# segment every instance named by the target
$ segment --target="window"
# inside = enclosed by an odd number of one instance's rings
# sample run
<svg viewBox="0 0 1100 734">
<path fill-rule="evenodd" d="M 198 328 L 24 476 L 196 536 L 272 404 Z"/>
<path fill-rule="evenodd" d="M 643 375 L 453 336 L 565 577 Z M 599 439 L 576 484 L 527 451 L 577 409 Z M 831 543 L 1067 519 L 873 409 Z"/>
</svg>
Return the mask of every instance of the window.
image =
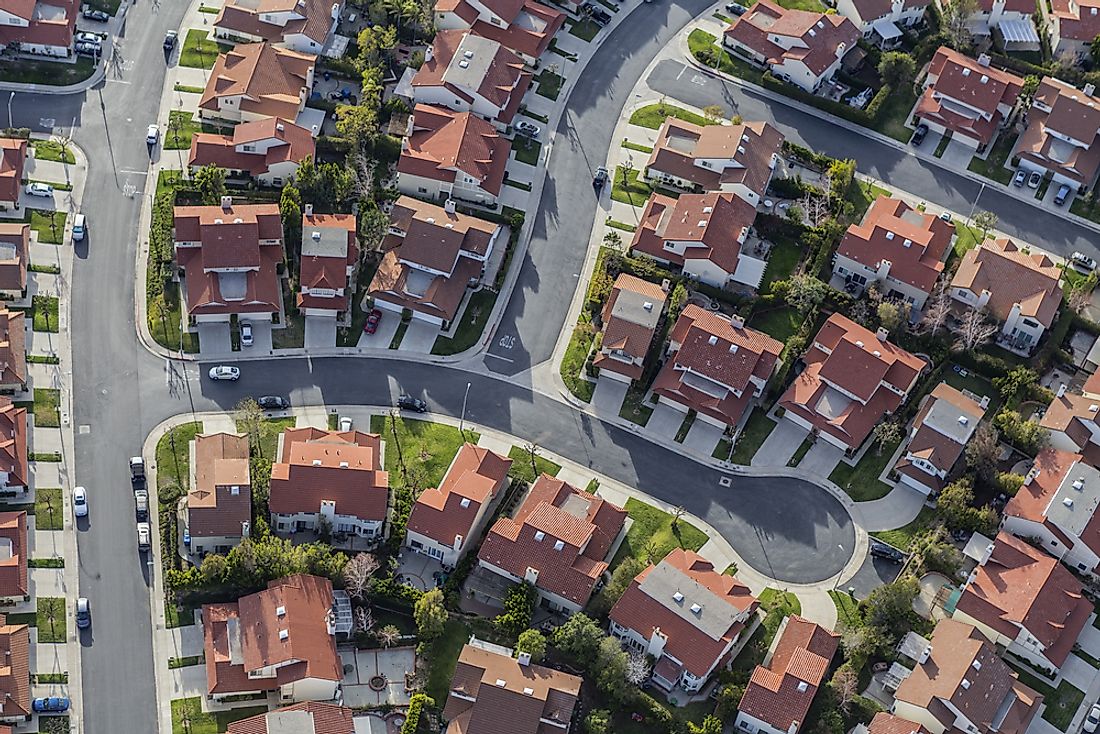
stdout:
<svg viewBox="0 0 1100 734">
<path fill-rule="evenodd" d="M 253 152 L 257 151 L 255 145 L 246 144 L 242 146 L 242 150 L 245 152 Z"/>
<path fill-rule="evenodd" d="M 426 188 L 422 187 L 418 187 L 418 193 L 426 194 L 429 191 Z"/>
</svg>

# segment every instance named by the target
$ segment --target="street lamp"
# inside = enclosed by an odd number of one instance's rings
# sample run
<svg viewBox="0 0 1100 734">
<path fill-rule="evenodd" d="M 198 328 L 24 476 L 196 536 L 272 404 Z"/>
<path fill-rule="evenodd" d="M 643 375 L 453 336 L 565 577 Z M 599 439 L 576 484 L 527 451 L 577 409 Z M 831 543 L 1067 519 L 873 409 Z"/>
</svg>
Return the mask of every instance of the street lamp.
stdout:
<svg viewBox="0 0 1100 734">
<path fill-rule="evenodd" d="M 978 193 L 972 205 L 972 207 L 966 221 L 966 226 L 969 226 L 972 218 L 976 209 L 977 204 L 986 186 L 985 182 L 982 182 Z"/>
<path fill-rule="evenodd" d="M 460 433 L 464 438 L 464 418 L 466 410 L 468 396 L 470 391 L 471 383 L 468 382 L 465 389 L 460 420 Z"/>
<path fill-rule="evenodd" d="M 8 108 L 9 128 L 13 128 L 12 106 L 12 102 L 17 92 L 13 91 L 10 94 L 8 102 Z"/>
</svg>

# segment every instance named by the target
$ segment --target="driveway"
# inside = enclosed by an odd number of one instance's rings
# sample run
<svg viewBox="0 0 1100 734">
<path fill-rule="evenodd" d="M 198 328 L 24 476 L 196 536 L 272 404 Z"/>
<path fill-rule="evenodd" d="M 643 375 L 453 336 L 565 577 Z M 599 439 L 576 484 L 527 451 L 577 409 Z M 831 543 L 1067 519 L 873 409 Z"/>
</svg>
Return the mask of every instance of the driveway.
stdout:
<svg viewBox="0 0 1100 734">
<path fill-rule="evenodd" d="M 230 332 L 230 327 L 228 321 L 218 323 L 199 323 L 198 328 L 200 354 L 204 356 L 229 354 L 232 350 Z"/>
<path fill-rule="evenodd" d="M 608 377 L 602 376 L 598 378 L 592 401 L 593 406 L 599 414 L 613 416 L 618 415 L 629 386 L 627 383 Z"/>
<path fill-rule="evenodd" d="M 968 167 L 970 162 L 975 154 L 975 148 L 953 138 L 948 144 L 941 158 L 944 165 L 952 165 L 964 168 Z M 929 141 L 926 141 L 925 145 L 929 145 Z M 934 151 L 936 148 L 929 148 Z M 935 144 L 938 145 L 938 139 Z"/>
<path fill-rule="evenodd" d="M 684 446 L 705 456 L 710 456 L 724 433 L 724 427 L 719 427 L 697 418 L 692 425 L 684 441 Z"/>
<path fill-rule="evenodd" d="M 647 432 L 666 439 L 671 442 L 675 437 L 685 417 L 685 413 L 671 407 L 664 403 L 658 403 L 655 407 L 645 428 Z"/>
<path fill-rule="evenodd" d="M 250 321 L 253 333 L 253 347 L 242 347 L 246 352 L 259 353 L 270 353 L 273 348 L 272 337 L 273 324 L 268 317 L 260 321 Z"/>
<path fill-rule="evenodd" d="M 844 453 L 842 449 L 822 439 L 818 439 L 802 459 L 798 466 L 802 470 L 813 473 L 826 478 L 830 475 L 840 461 Z"/>
<path fill-rule="evenodd" d="M 416 319 L 412 319 L 409 323 L 405 334 L 400 345 L 399 350 L 424 353 L 430 353 L 439 334 L 440 330 L 439 326 Z"/>
<path fill-rule="evenodd" d="M 1083 651 L 1094 657 L 1100 658 L 1100 630 L 1093 626 L 1091 618 L 1090 623 L 1085 625 L 1077 641 Z"/>
<path fill-rule="evenodd" d="M 1066 659 L 1059 672 L 1062 679 L 1067 681 L 1075 687 L 1082 691 L 1088 691 L 1094 680 L 1100 672 L 1082 658 L 1075 654 L 1070 654 Z"/>
<path fill-rule="evenodd" d="M 900 483 L 885 496 L 876 500 L 857 503 L 856 506 L 863 519 L 863 526 L 869 532 L 890 530 L 902 527 L 915 519 L 924 505 L 926 497 L 916 490 Z"/>
<path fill-rule="evenodd" d="M 336 343 L 336 321 L 334 317 L 314 316 L 305 317 L 304 344 L 305 348 L 315 348 L 334 347 Z"/>
<path fill-rule="evenodd" d="M 773 466 L 786 467 L 788 462 L 806 437 L 809 432 L 791 421 L 780 419 L 775 428 L 753 456 L 751 462 L 751 466 Z"/>
</svg>

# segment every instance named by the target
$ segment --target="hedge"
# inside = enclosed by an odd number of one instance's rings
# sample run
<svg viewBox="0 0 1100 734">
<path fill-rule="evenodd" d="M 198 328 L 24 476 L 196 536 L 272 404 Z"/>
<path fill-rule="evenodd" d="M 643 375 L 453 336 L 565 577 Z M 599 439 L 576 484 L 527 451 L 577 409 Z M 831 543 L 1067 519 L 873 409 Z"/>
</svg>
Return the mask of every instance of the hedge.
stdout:
<svg viewBox="0 0 1100 734">
<path fill-rule="evenodd" d="M 765 72 L 762 78 L 762 86 L 804 103 L 866 127 L 874 127 L 884 103 L 892 92 L 890 85 L 884 84 L 874 96 L 865 109 L 860 110 L 843 103 L 825 99 L 779 79 L 769 72 Z"/>
<path fill-rule="evenodd" d="M 399 583 L 393 576 L 386 578 L 379 578 L 374 580 L 371 587 L 371 593 L 375 596 L 411 605 L 415 605 L 424 592 L 410 585 Z"/>
<path fill-rule="evenodd" d="M 434 700 L 426 694 L 420 693 L 416 693 L 411 697 L 405 720 L 400 730 L 400 734 L 415 734 L 418 729 L 424 707 L 431 707 L 435 705 Z"/>
</svg>

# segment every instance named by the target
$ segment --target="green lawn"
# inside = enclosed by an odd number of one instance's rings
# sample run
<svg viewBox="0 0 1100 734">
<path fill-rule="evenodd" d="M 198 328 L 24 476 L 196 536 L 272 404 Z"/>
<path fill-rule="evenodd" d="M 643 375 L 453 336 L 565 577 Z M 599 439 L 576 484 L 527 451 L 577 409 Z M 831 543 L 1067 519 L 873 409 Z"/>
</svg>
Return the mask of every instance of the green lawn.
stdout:
<svg viewBox="0 0 1100 734">
<path fill-rule="evenodd" d="M 860 620 L 859 606 L 857 601 L 845 591 L 832 590 L 828 592 L 832 599 L 837 612 L 837 616 L 838 622 L 851 624 Z"/>
<path fill-rule="evenodd" d="M 605 221 L 606 226 L 628 232 L 634 233 L 638 227 L 612 219 L 609 216 Z"/>
<path fill-rule="evenodd" d="M 699 125 L 718 124 L 718 121 L 709 121 L 702 116 L 671 104 L 658 102 L 639 108 L 633 112 L 629 121 L 630 123 L 651 129 L 659 129 L 667 117 L 673 117 Z"/>
<path fill-rule="evenodd" d="M 172 350 L 177 351 L 182 347 L 184 352 L 193 354 L 199 352 L 199 341 L 197 332 L 181 331 L 182 317 L 178 285 L 169 282 L 162 294 L 148 303 L 148 324 L 151 335 L 158 344 Z"/>
<path fill-rule="evenodd" d="M 779 306 L 752 314 L 748 325 L 765 333 L 779 341 L 784 342 L 801 328 L 804 318 L 797 310 L 789 306 Z"/>
<path fill-rule="evenodd" d="M 273 328 L 271 332 L 272 336 L 272 344 L 274 349 L 291 349 L 304 347 L 304 333 L 305 317 L 296 309 L 291 313 L 292 305 L 284 300 L 287 305 L 286 312 L 283 316 L 282 328 Z"/>
<path fill-rule="evenodd" d="M 174 91 L 183 93 L 198 94 L 202 94 L 205 88 L 198 86 L 184 85 L 177 82 L 174 86 Z"/>
<path fill-rule="evenodd" d="M 64 512 L 61 488 L 36 488 L 35 495 L 35 526 L 37 530 L 63 530 Z"/>
<path fill-rule="evenodd" d="M 1018 135 L 1009 135 L 1001 134 L 984 161 L 976 156 L 970 162 L 968 169 L 985 177 L 1006 185 L 1010 183 L 1014 172 L 1004 166 L 1016 142 Z"/>
<path fill-rule="evenodd" d="M 890 491 L 891 487 L 878 479 L 901 441 L 885 445 L 880 452 L 878 445 L 871 446 L 854 467 L 842 461 L 836 467 L 828 478 L 849 494 L 854 501 L 868 501 L 881 498 Z"/>
<path fill-rule="evenodd" d="M 89 78 L 95 70 L 95 65 L 91 58 L 79 56 L 74 64 L 24 59 L 0 61 L 0 81 L 55 86 L 65 86 L 78 83 Z"/>
<path fill-rule="evenodd" d="M 716 445 L 711 457 L 725 461 L 730 456 L 732 445 L 730 440 L 727 436 L 723 436 Z"/>
<path fill-rule="evenodd" d="M 565 78 L 546 67 L 545 68 L 532 80 L 538 84 L 536 91 L 538 95 L 548 98 L 552 100 L 556 100 L 559 94 Z"/>
<path fill-rule="evenodd" d="M 791 275 L 801 259 L 802 253 L 802 248 L 795 240 L 781 239 L 775 243 L 768 256 L 768 262 L 759 289 L 759 293 L 768 293 L 773 282 L 779 280 L 785 280 Z"/>
<path fill-rule="evenodd" d="M 29 315 L 31 318 L 33 331 L 59 333 L 59 299 L 53 296 L 35 295 L 33 297 Z"/>
<path fill-rule="evenodd" d="M 854 204 L 853 221 L 861 221 L 873 202 L 881 196 L 889 196 L 891 191 L 865 180 L 857 180 L 857 185 L 850 187 L 846 198 Z"/>
<path fill-rule="evenodd" d="M 517 135 L 514 140 L 512 147 L 517 161 L 533 166 L 537 166 L 541 147 L 541 143 L 529 137 L 522 135 Z"/>
<path fill-rule="evenodd" d="M 934 153 L 934 157 L 941 158 L 945 152 L 952 138 L 952 131 L 948 130 L 942 135 L 940 140 Z"/>
<path fill-rule="evenodd" d="M 768 417 L 765 410 L 755 406 L 746 424 L 737 438 L 732 458 L 733 463 L 744 465 L 750 464 L 751 459 L 773 430 L 777 424 Z"/>
<path fill-rule="evenodd" d="M 65 598 L 39 597 L 36 600 L 36 624 L 38 632 L 37 642 L 42 643 L 64 643 L 66 639 L 66 617 Z"/>
<path fill-rule="evenodd" d="M 197 697 L 171 700 L 172 722 L 172 734 L 218 734 L 226 731 L 230 723 L 268 712 L 266 706 L 239 707 L 215 712 L 203 712 L 201 708 L 201 699 Z"/>
<path fill-rule="evenodd" d="M 935 520 L 935 512 L 931 508 L 923 507 L 916 518 L 908 524 L 900 528 L 887 531 L 878 531 L 871 533 L 874 537 L 902 550 L 908 550 L 913 538 L 928 529 Z"/>
<path fill-rule="evenodd" d="M 766 630 L 769 643 L 776 633 L 780 624 L 785 617 L 792 615 L 800 615 L 802 610 L 800 602 L 794 593 L 768 587 L 761 591 L 758 597 L 762 608 L 767 612 L 762 625 Z"/>
<path fill-rule="evenodd" d="M 211 69 L 214 65 L 218 54 L 229 48 L 209 39 L 207 32 L 197 29 L 189 29 L 179 59 L 179 65 L 192 68 Z"/>
<path fill-rule="evenodd" d="M 429 662 L 427 679 L 425 685 L 425 692 L 437 702 L 443 702 L 447 700 L 458 657 L 464 645 L 468 642 L 471 632 L 470 628 L 459 619 L 449 619 L 442 634 L 429 644 L 427 657 Z"/>
<path fill-rule="evenodd" d="M 672 550 L 679 547 L 697 551 L 708 540 L 705 533 L 681 518 L 675 527 L 672 526 L 673 515 L 630 497 L 627 501 L 625 508 L 633 522 L 612 563 L 614 566 L 625 557 L 632 556 L 645 562 L 652 558 L 654 562 L 661 560 Z"/>
<path fill-rule="evenodd" d="M 978 246 L 983 240 L 983 234 L 981 230 L 975 227 L 967 225 L 963 221 L 955 220 L 956 232 L 957 236 L 954 248 L 954 252 L 957 256 L 961 256 L 971 249 Z"/>
<path fill-rule="evenodd" d="M 1085 694 L 1065 680 L 1055 689 L 1029 672 L 1022 666 L 1012 665 L 1013 669 L 1018 673 L 1020 681 L 1043 695 L 1046 706 L 1041 717 L 1056 728 L 1063 732 L 1067 732 L 1075 714 L 1082 704 Z"/>
<path fill-rule="evenodd" d="M 813 446 L 813 442 L 808 435 L 799 446 L 787 463 L 787 467 L 797 467 L 801 461 Z"/>
<path fill-rule="evenodd" d="M 75 164 L 75 156 L 70 146 L 64 150 L 59 142 L 51 139 L 52 140 L 31 140 L 30 144 L 34 149 L 35 158 L 40 161 L 46 161 L 61 162 L 69 164 Z"/>
<path fill-rule="evenodd" d="M 574 396 L 586 403 L 591 401 L 596 383 L 587 380 L 581 373 L 588 355 L 591 350 L 594 338 L 591 328 L 588 324 L 582 324 L 575 327 L 566 351 L 560 365 L 560 374 L 567 387 Z"/>
<path fill-rule="evenodd" d="M 590 19 L 584 19 L 571 25 L 569 29 L 570 34 L 580 38 L 589 43 L 599 32 L 602 27 Z"/>
<path fill-rule="evenodd" d="M 635 207 L 643 207 L 653 190 L 649 185 L 639 179 L 639 169 L 628 169 L 622 166 L 617 166 L 615 170 L 611 198 L 615 201 L 628 204 Z"/>
<path fill-rule="evenodd" d="M 959 390 L 966 390 L 976 395 L 989 397 L 990 403 L 987 414 L 995 416 L 1000 399 L 999 394 L 989 380 L 969 369 L 966 378 L 953 370 L 944 370 L 944 381 L 951 386 Z"/>
<path fill-rule="evenodd" d="M 621 417 L 643 427 L 647 424 L 650 417 L 653 411 L 653 404 L 645 399 L 645 391 L 634 390 L 632 389 L 627 391 L 619 413 Z"/>
<path fill-rule="evenodd" d="M 34 398 L 35 427 L 54 428 L 60 427 L 60 390 L 49 388 L 34 388 L 33 394 Z"/>
<path fill-rule="evenodd" d="M 200 123 L 194 119 L 193 113 L 179 110 L 171 110 L 169 124 L 165 134 L 163 150 L 190 150 L 193 134 L 200 132 Z"/>
<path fill-rule="evenodd" d="M 1075 215 L 1100 223 L 1100 200 L 1090 206 L 1089 201 L 1089 196 L 1079 196 L 1074 198 L 1070 205 L 1070 211 Z"/>
<path fill-rule="evenodd" d="M 508 178 L 506 172 L 506 176 L 502 184 L 528 192 L 533 190 L 532 184 Z"/>
<path fill-rule="evenodd" d="M 423 486 L 428 487 L 438 486 L 445 472 L 465 440 L 457 427 L 429 421 L 399 417 L 396 428 L 397 440 L 394 440 L 393 419 L 389 416 L 376 415 L 371 417 L 370 432 L 379 434 L 385 442 L 385 469 L 390 473 L 391 481 L 400 476 L 400 455 L 404 456 L 406 467 L 411 471 L 420 470 L 423 474 Z M 475 444 L 481 435 L 466 429 L 466 440 Z"/>
<path fill-rule="evenodd" d="M 621 143 L 621 147 L 647 154 L 647 155 L 653 153 L 653 148 L 642 144 L 637 143 L 624 139 Z"/>
<path fill-rule="evenodd" d="M 63 241 L 67 216 L 67 212 L 26 209 L 24 215 L 24 221 L 30 223 L 32 230 L 37 234 L 39 243 L 60 245 Z"/>
<path fill-rule="evenodd" d="M 485 287 L 471 295 L 462 316 L 459 324 L 455 329 L 452 337 L 438 337 L 432 348 L 432 354 L 441 355 L 450 355 L 460 353 L 474 346 L 482 336 L 486 325 L 495 305 L 498 293 Z"/>
<path fill-rule="evenodd" d="M 174 484 L 183 489 L 189 488 L 189 443 L 204 429 L 201 421 L 181 424 L 168 431 L 158 440 L 156 452 L 157 484 L 160 489 Z"/>
<path fill-rule="evenodd" d="M 536 476 L 532 471 L 530 455 L 522 446 L 513 446 L 510 450 L 508 456 L 513 462 L 509 472 L 511 477 L 530 483 L 535 482 Z M 537 475 L 545 473 L 556 477 L 562 466 L 541 456 L 535 455 L 535 466 L 538 470 Z"/>
<path fill-rule="evenodd" d="M 817 0 L 778 0 L 778 4 L 782 7 L 787 9 L 811 11 L 821 13 L 826 13 L 827 7 Z"/>
<path fill-rule="evenodd" d="M 177 628 L 185 626 L 193 626 L 195 623 L 195 617 L 194 613 L 198 605 L 190 603 L 184 603 L 181 610 L 173 600 L 169 599 L 165 603 L 166 628 Z"/>
<path fill-rule="evenodd" d="M 717 43 L 717 39 L 714 35 L 700 29 L 695 29 L 689 34 L 688 41 L 689 49 L 696 59 L 709 66 L 713 66 L 716 58 L 718 70 L 756 84 L 761 84 L 763 76 L 763 70 L 743 59 L 726 51 Z"/>
<path fill-rule="evenodd" d="M 895 92 L 888 97 L 880 110 L 879 118 L 875 128 L 880 132 L 902 142 L 908 142 L 914 132 L 905 125 L 916 102 L 916 97 L 910 89 L 904 89 L 899 92 Z"/>
<path fill-rule="evenodd" d="M 285 430 L 294 428 L 296 424 L 296 419 L 292 417 L 284 418 L 269 418 L 261 422 L 259 429 L 259 437 L 258 441 L 260 454 L 262 457 L 274 462 L 277 455 L 279 437 Z M 238 432 L 246 434 L 247 432 L 239 422 L 236 427 Z"/>
</svg>

